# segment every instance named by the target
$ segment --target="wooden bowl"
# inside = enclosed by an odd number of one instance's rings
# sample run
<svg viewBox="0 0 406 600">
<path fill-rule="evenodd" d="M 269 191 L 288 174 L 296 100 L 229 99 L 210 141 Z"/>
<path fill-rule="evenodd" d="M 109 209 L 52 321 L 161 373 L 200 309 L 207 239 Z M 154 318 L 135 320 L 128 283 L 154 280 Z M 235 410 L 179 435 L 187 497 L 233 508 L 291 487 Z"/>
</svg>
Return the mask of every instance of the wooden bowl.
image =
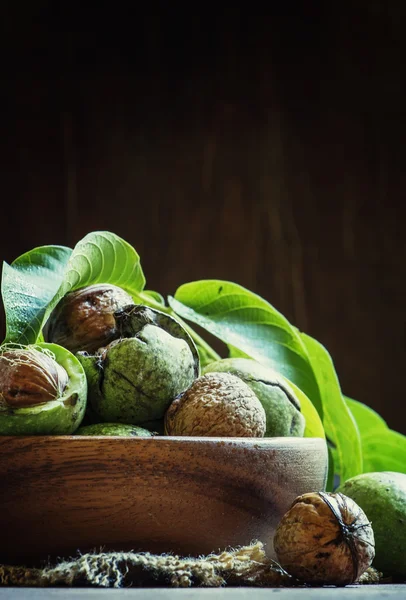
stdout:
<svg viewBox="0 0 406 600">
<path fill-rule="evenodd" d="M 198 555 L 260 540 L 264 542 L 269 555 L 273 556 L 272 538 L 278 522 L 296 496 L 306 492 L 325 489 L 328 459 L 325 441 L 317 438 L 208 438 L 174 437 L 133 438 L 113 437 L 48 436 L 44 437 L 0 437 L 0 473 L 1 489 L 0 502 L 1 562 L 34 564 L 50 557 L 76 555 L 77 550 L 83 552 L 102 547 L 106 550 L 137 550 Z"/>
</svg>

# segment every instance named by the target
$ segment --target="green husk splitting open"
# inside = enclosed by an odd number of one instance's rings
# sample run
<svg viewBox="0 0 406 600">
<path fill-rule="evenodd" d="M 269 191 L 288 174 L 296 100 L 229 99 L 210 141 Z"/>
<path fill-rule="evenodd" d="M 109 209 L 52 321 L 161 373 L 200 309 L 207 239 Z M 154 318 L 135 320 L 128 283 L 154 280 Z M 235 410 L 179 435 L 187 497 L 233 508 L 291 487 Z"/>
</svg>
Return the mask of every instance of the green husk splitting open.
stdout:
<svg viewBox="0 0 406 600">
<path fill-rule="evenodd" d="M 138 305 L 125 308 L 115 313 L 117 327 L 121 337 L 93 354 L 78 351 L 77 356 L 84 368 L 88 379 L 89 416 L 91 420 L 139 425 L 162 418 L 170 404 L 178 394 L 186 390 L 200 372 L 199 357 L 195 346 L 189 335 L 175 319 L 156 310 Z"/>
<path fill-rule="evenodd" d="M 0 410 L 0 435 L 65 435 L 72 434 L 79 426 L 85 414 L 87 398 L 87 380 L 82 366 L 76 357 L 63 347 L 53 344 L 43 342 L 24 346 L 23 345 L 7 344 L 0 348 L 2 352 L 16 348 L 29 350 L 36 350 L 53 359 L 67 372 L 68 380 L 63 392 L 57 396 L 55 400 L 29 407 L 13 408 L 2 406 Z"/>
</svg>

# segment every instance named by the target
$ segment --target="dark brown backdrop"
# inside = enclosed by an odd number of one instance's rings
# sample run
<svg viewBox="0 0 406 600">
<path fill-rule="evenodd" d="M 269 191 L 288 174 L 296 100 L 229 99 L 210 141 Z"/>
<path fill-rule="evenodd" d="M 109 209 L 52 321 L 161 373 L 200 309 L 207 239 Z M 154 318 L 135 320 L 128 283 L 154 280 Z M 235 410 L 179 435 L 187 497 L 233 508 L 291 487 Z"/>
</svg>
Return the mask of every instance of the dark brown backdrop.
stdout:
<svg viewBox="0 0 406 600">
<path fill-rule="evenodd" d="M 1 184 L 2 210 L 1 258 L 10 261 L 33 246 L 54 243 L 73 245 L 90 230 L 111 229 L 133 244 L 141 256 L 149 287 L 170 294 L 184 281 L 213 277 L 231 279 L 264 296 L 300 328 L 322 341 L 332 353 L 344 392 L 373 406 L 397 429 L 406 433 L 404 311 L 406 301 L 404 224 L 405 172 L 405 2 L 288 2 L 262 15 L 252 9 L 195 7 L 180 11 L 178 3 L 163 3 L 150 12 L 139 8 L 133 16 L 111 2 L 80 10 L 60 9 L 57 2 L 12 3 L 5 9 L 2 24 L 3 55 L 2 168 Z"/>
</svg>

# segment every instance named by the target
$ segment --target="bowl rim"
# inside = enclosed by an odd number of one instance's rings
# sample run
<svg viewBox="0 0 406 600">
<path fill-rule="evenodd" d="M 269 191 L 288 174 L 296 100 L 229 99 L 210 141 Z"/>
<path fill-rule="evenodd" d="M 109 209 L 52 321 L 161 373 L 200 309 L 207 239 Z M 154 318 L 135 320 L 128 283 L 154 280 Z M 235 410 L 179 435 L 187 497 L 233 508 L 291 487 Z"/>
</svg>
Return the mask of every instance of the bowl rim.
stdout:
<svg viewBox="0 0 406 600">
<path fill-rule="evenodd" d="M 146 443 L 150 444 L 152 443 L 185 444 L 211 445 L 215 443 L 221 445 L 237 445 L 269 447 L 289 447 L 313 445 L 314 443 L 328 447 L 325 438 L 319 437 L 295 437 L 291 436 L 269 437 L 260 438 L 256 437 L 231 437 L 191 436 L 168 436 L 162 435 L 150 436 L 121 436 L 99 435 L 73 435 L 34 435 L 28 436 L 24 435 L 0 436 L 0 445 L 7 442 L 26 441 L 32 443 L 36 442 L 47 443 L 59 442 L 90 443 L 93 439 L 106 444 L 112 440 L 121 442 L 127 444 Z"/>
</svg>

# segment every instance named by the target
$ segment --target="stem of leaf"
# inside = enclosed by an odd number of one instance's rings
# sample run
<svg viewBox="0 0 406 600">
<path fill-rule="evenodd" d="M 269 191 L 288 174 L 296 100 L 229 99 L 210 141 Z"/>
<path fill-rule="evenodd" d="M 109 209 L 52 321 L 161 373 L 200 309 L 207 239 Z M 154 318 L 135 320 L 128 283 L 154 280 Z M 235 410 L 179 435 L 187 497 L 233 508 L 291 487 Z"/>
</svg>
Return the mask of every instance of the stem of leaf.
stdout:
<svg viewBox="0 0 406 600">
<path fill-rule="evenodd" d="M 221 356 L 199 335 L 195 332 L 196 331 L 180 318 L 177 314 L 172 311 L 173 314 L 186 330 L 192 338 L 196 344 L 202 348 L 208 357 L 209 357 L 214 361 L 220 360 Z"/>
</svg>

